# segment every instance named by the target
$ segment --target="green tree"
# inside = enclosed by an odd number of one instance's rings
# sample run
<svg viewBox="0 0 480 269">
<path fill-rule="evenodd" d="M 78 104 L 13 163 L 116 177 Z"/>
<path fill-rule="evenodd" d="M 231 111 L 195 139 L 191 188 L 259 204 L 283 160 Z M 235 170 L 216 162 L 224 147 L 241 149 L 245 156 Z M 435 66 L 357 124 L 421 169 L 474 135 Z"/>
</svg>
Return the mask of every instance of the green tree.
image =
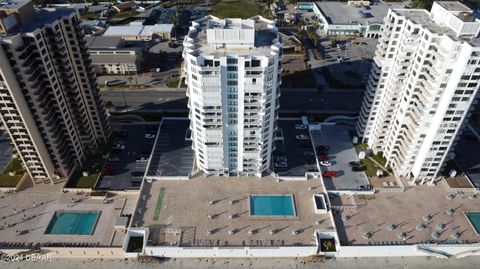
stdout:
<svg viewBox="0 0 480 269">
<path fill-rule="evenodd" d="M 430 10 L 433 4 L 434 0 L 412 0 L 412 6 L 415 8 L 420 8 Z"/>
</svg>

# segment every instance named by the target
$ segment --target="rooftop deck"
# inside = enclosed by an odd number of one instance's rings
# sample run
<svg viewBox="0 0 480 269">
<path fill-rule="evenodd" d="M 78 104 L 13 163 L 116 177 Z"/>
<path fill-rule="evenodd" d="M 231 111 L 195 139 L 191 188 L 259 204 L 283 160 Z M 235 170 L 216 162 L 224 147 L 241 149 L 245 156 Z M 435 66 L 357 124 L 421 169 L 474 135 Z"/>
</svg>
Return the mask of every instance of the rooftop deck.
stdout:
<svg viewBox="0 0 480 269">
<path fill-rule="evenodd" d="M 272 177 L 255 178 L 251 177 L 233 177 L 229 178 L 211 177 L 205 178 L 201 175 L 188 181 L 154 181 L 146 185 L 141 196 L 139 208 L 142 213 L 137 213 L 134 218 L 134 224 L 144 227 L 149 227 L 151 244 L 158 245 L 209 246 L 212 244 L 230 246 L 315 245 L 313 234 L 316 229 L 329 229 L 333 228 L 328 214 L 315 214 L 312 194 L 321 193 L 323 189 L 318 179 L 314 179 L 306 181 L 284 181 L 278 182 Z M 250 194 L 293 194 L 296 212 L 296 217 L 277 218 L 249 217 L 248 203 Z M 255 234 L 249 235 L 248 230 L 256 230 Z M 174 234 L 181 228 L 181 236 Z M 272 229 L 277 231 L 272 235 L 268 232 Z M 300 232 L 296 235 L 292 234 L 293 229 Z M 230 220 L 229 215 L 238 215 Z M 207 230 L 213 230 L 212 234 L 207 234 Z M 212 205 L 208 205 L 211 200 L 216 202 Z M 210 220 L 207 215 L 215 215 Z M 229 200 L 235 200 L 231 206 Z M 236 231 L 232 234 L 228 234 L 232 230 Z M 163 191 L 163 195 L 158 194 Z"/>
<path fill-rule="evenodd" d="M 434 186 L 417 186 L 400 193 L 386 192 L 377 193 L 373 196 L 355 196 L 357 209 L 345 211 L 334 215 L 339 237 L 343 245 L 364 245 L 382 242 L 392 242 L 410 244 L 419 243 L 427 241 L 440 242 L 447 240 L 456 240 L 450 236 L 454 232 L 459 232 L 458 241 L 480 242 L 480 235 L 475 232 L 465 215 L 464 211 L 480 211 L 479 198 L 472 198 L 467 194 L 456 194 L 452 200 L 447 199 L 449 194 L 441 183 Z M 363 234 L 369 232 L 373 235 L 369 240 L 363 239 Z M 434 231 L 441 231 L 440 236 L 436 239 L 431 236 Z M 400 232 L 406 232 L 405 241 L 399 238 Z M 392 232 L 387 228 L 391 223 L 397 226 Z M 450 216 L 446 212 L 449 207 L 455 210 Z M 423 224 L 427 227 L 422 230 L 417 229 L 418 224 Z M 431 220 L 426 221 L 422 218 L 430 213 Z M 438 224 L 446 225 L 443 229 L 437 229 Z"/>
</svg>

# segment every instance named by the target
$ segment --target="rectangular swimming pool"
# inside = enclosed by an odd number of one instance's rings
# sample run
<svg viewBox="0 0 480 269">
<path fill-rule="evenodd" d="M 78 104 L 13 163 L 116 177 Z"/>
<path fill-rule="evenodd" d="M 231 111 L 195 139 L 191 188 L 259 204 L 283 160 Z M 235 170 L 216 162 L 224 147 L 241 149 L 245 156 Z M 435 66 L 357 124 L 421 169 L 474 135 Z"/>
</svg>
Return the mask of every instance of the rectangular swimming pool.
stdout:
<svg viewBox="0 0 480 269">
<path fill-rule="evenodd" d="M 293 195 L 250 195 L 249 203 L 250 207 L 250 215 L 253 216 L 281 217 L 289 217 L 296 216 L 295 207 L 294 202 Z"/>
<path fill-rule="evenodd" d="M 466 216 L 475 230 L 476 233 L 479 234 L 480 234 L 480 212 L 464 212 Z"/>
<path fill-rule="evenodd" d="M 45 234 L 70 235 L 89 235 L 93 234 L 96 224 L 101 213 L 97 211 L 57 211 L 52 218 L 46 230 Z"/>
</svg>

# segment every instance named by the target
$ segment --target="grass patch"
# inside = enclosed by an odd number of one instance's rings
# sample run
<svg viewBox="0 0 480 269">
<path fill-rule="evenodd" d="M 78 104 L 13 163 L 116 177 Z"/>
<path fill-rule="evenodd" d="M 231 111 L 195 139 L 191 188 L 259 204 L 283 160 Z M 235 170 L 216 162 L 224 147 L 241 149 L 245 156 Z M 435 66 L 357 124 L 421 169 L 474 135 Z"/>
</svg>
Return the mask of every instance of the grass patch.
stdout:
<svg viewBox="0 0 480 269">
<path fill-rule="evenodd" d="M 298 71 L 293 73 L 285 74 L 282 77 L 282 87 L 287 88 L 316 88 L 316 80 L 314 75 L 312 71 L 310 70 L 305 70 L 301 71 Z"/>
<path fill-rule="evenodd" d="M 160 214 L 163 201 L 164 194 L 165 192 L 165 188 L 163 187 L 161 187 L 158 196 L 156 206 L 154 212 L 153 220 L 156 221 L 159 219 Z"/>
<path fill-rule="evenodd" d="M 261 14 L 261 5 L 257 3 L 246 0 L 221 0 L 215 4 L 212 11 L 212 15 L 216 16 L 220 18 L 248 18 L 257 15 Z"/>
<path fill-rule="evenodd" d="M 86 13 L 82 15 L 81 14 L 81 19 L 84 20 L 95 20 L 99 18 L 100 16 L 100 12 L 88 12 Z"/>
<path fill-rule="evenodd" d="M 375 155 L 367 156 L 366 155 L 365 159 L 361 160 L 362 164 L 366 167 L 366 171 L 365 171 L 368 177 L 375 177 L 378 169 L 379 170 L 385 170 L 380 167 L 371 160 L 370 161 L 369 157 L 373 159 L 379 163 L 384 167 L 391 173 L 392 173 L 392 169 L 388 167 L 384 166 L 386 165 L 386 160 L 381 152 L 380 152 Z M 368 150 L 368 144 L 366 143 L 363 143 L 355 145 L 357 152 L 364 151 Z M 384 171 L 384 175 L 385 175 L 385 171 Z"/>
<path fill-rule="evenodd" d="M 135 16 L 139 14 L 139 12 L 133 11 L 122 11 L 124 12 L 119 12 L 114 14 L 110 16 L 110 19 L 113 19 L 126 18 Z"/>
<path fill-rule="evenodd" d="M 172 80 L 166 83 L 165 85 L 169 88 L 177 88 L 179 83 L 179 79 L 175 79 L 177 80 Z M 185 80 L 183 77 L 180 87 L 182 88 L 186 88 L 188 86 L 185 84 Z"/>
<path fill-rule="evenodd" d="M 24 170 L 22 166 L 22 162 L 19 157 L 11 160 L 3 171 L 0 175 L 0 187 L 16 187 L 16 186 L 24 175 Z M 15 176 L 10 176 L 8 172 L 15 172 Z"/>
</svg>

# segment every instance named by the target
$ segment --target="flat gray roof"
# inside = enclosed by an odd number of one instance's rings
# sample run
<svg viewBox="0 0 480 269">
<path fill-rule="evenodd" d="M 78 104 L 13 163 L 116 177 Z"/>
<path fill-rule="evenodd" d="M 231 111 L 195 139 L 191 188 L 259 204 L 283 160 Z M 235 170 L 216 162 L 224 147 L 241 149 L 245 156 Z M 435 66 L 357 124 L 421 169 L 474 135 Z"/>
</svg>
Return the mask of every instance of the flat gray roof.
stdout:
<svg viewBox="0 0 480 269">
<path fill-rule="evenodd" d="M 471 11 L 471 9 L 461 3 L 457 1 L 437 1 L 438 4 L 449 11 L 463 11 L 461 12 L 467 11 Z"/>
<path fill-rule="evenodd" d="M 316 2 L 316 4 L 327 19 L 329 24 L 359 24 L 366 25 L 372 23 L 382 23 L 384 18 L 387 14 L 389 9 L 395 9 L 404 7 L 404 3 L 399 2 L 397 3 L 382 3 L 371 5 L 368 7 L 362 7 L 348 6 L 346 2 Z"/>
<path fill-rule="evenodd" d="M 91 49 L 114 49 L 119 48 L 122 42 L 122 41 L 121 37 L 117 36 L 90 36 L 86 37 L 87 46 Z"/>
<path fill-rule="evenodd" d="M 131 64 L 135 64 L 137 59 L 137 56 L 128 54 L 129 55 L 123 54 L 91 54 L 90 56 L 93 63 L 96 64 L 126 64 L 124 63 Z"/>
</svg>

